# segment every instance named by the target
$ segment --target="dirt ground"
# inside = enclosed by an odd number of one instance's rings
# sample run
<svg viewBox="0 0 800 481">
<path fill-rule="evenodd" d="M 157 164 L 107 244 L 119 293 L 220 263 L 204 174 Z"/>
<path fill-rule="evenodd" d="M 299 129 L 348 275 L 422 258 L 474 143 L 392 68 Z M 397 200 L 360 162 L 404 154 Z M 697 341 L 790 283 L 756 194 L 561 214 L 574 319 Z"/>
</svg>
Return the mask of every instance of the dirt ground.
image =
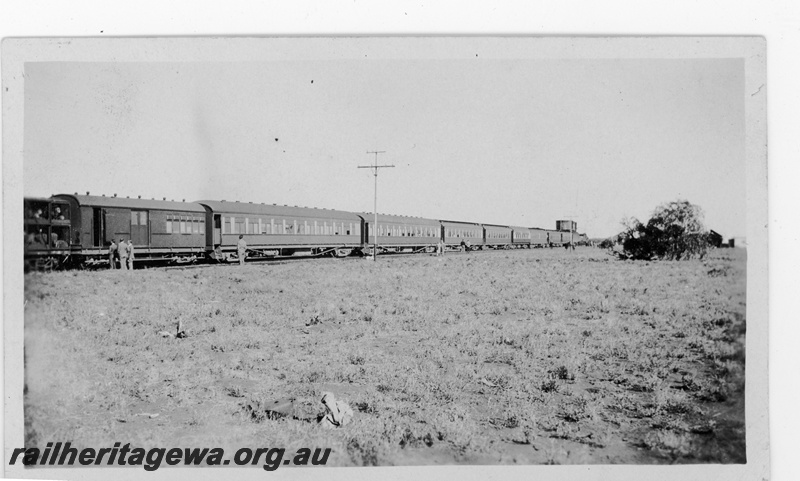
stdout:
<svg viewBox="0 0 800 481">
<path fill-rule="evenodd" d="M 26 446 L 62 441 L 78 447 L 102 447 L 119 441 L 142 447 L 222 447 L 232 452 L 241 447 L 333 448 L 327 465 L 745 463 L 744 390 L 746 253 L 740 249 L 716 250 L 704 261 L 658 262 L 617 261 L 599 249 L 583 248 L 576 251 L 532 250 L 386 258 L 377 260 L 335 259 L 239 266 L 31 274 L 25 276 L 25 395 Z M 339 428 L 327 429 L 318 423 L 323 392 L 330 392 L 353 408 L 353 420 Z M 180 320 L 187 337 L 161 337 L 160 330 L 174 333 Z M 289 407 L 280 414 L 270 411 L 276 400 Z"/>
</svg>

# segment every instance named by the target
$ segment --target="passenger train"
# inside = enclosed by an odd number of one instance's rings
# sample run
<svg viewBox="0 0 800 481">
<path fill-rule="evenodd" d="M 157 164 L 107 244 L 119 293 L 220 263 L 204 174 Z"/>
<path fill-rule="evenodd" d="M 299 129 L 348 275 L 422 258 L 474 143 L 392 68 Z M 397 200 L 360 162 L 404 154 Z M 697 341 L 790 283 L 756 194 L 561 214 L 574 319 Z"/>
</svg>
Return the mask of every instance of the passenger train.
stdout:
<svg viewBox="0 0 800 481">
<path fill-rule="evenodd" d="M 435 252 L 441 243 L 446 250 L 460 249 L 464 243 L 472 250 L 548 247 L 586 244 L 586 235 L 575 232 L 577 225 L 572 221 L 558 221 L 556 230 L 378 214 L 376 225 L 373 214 L 293 206 L 208 200 L 191 202 L 91 195 L 61 194 L 46 198 L 24 198 L 25 255 L 26 269 L 47 269 L 61 267 L 108 267 L 110 242 L 132 239 L 136 264 L 151 263 L 183 264 L 208 261 L 235 262 L 238 238 L 242 234 L 248 246 L 247 261 L 299 256 L 326 256 L 373 255 L 374 229 L 377 229 L 377 254 Z"/>
</svg>

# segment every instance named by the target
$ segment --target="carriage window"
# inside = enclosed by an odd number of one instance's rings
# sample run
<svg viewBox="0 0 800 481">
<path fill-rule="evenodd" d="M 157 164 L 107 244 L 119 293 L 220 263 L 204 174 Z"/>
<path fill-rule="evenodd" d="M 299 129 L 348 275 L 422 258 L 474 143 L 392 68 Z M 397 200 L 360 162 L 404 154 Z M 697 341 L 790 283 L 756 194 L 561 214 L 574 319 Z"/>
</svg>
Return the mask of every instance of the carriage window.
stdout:
<svg viewBox="0 0 800 481">
<path fill-rule="evenodd" d="M 132 211 L 131 214 L 131 225 L 133 226 L 138 225 L 138 213 L 134 211 Z"/>
<path fill-rule="evenodd" d="M 37 201 L 26 201 L 25 206 L 24 215 L 25 219 L 45 219 L 49 218 L 49 207 L 47 202 Z"/>
<path fill-rule="evenodd" d="M 69 247 L 70 233 L 70 228 L 67 226 L 51 226 L 50 243 L 50 247 L 58 249 L 66 249 Z"/>
<path fill-rule="evenodd" d="M 173 232 L 172 227 L 172 216 L 171 214 L 167 214 L 166 221 L 166 233 L 170 234 Z"/>
<path fill-rule="evenodd" d="M 67 204 L 53 204 L 52 209 L 53 209 L 52 216 L 51 215 L 52 220 L 65 220 L 69 219 L 69 208 Z"/>
<path fill-rule="evenodd" d="M 49 236 L 47 232 L 47 228 L 34 225 L 26 226 L 25 234 L 25 244 L 26 248 L 39 249 L 43 249 L 47 247 Z"/>
</svg>

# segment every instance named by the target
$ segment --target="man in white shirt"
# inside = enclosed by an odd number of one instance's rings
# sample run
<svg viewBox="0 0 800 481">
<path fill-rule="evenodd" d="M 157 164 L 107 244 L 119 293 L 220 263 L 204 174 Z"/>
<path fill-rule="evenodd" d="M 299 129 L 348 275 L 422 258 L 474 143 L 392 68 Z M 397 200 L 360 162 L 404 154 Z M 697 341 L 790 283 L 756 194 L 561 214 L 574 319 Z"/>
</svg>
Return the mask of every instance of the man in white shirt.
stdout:
<svg viewBox="0 0 800 481">
<path fill-rule="evenodd" d="M 243 235 L 239 235 L 239 240 L 237 244 L 237 250 L 239 262 L 240 265 L 244 265 L 247 248 L 247 242 L 243 239 Z"/>
</svg>

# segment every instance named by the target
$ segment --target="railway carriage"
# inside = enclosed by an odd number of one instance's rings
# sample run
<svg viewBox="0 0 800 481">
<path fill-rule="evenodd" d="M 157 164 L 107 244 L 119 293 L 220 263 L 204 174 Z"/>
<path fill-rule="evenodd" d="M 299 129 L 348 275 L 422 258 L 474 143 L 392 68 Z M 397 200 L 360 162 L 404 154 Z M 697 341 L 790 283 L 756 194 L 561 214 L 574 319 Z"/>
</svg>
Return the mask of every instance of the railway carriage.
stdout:
<svg viewBox="0 0 800 481">
<path fill-rule="evenodd" d="M 238 239 L 241 234 L 248 245 L 248 259 L 262 259 L 283 256 L 316 255 L 331 254 L 338 256 L 346 256 L 362 249 L 363 219 L 356 214 L 343 211 L 292 206 L 202 200 L 197 202 L 205 209 L 206 217 L 205 247 L 211 256 L 216 258 L 218 251 L 222 252 L 224 258 L 229 258 L 229 254 L 236 251 Z"/>
<path fill-rule="evenodd" d="M 561 236 L 561 232 L 556 230 L 547 229 L 545 230 L 547 239 L 547 245 L 551 247 L 556 246 L 561 246 L 562 244 Z"/>
<path fill-rule="evenodd" d="M 183 263 L 193 262 L 205 256 L 205 209 L 197 203 L 110 196 L 93 196 L 88 195 L 77 195 L 61 194 L 53 196 L 53 202 L 68 205 L 72 234 L 71 253 L 83 266 L 108 265 L 108 249 L 112 240 L 117 241 L 121 238 L 132 240 L 135 254 L 135 262 L 148 261 L 165 261 Z"/>
<path fill-rule="evenodd" d="M 529 229 L 524 227 L 515 226 L 511 226 L 512 232 L 512 244 L 514 248 L 531 248 L 531 233 Z"/>
<path fill-rule="evenodd" d="M 543 247 L 547 246 L 547 231 L 542 228 L 533 227 L 529 228 L 531 243 L 531 247 Z"/>
<path fill-rule="evenodd" d="M 566 244 L 570 243 L 571 233 L 555 230 L 548 230 L 546 231 L 549 235 L 549 242 L 551 246 L 560 247 Z"/>
<path fill-rule="evenodd" d="M 513 232 L 511 227 L 499 225 L 487 224 L 483 224 L 485 232 L 485 246 L 494 249 L 505 249 L 512 248 L 513 244 L 512 236 Z"/>
<path fill-rule="evenodd" d="M 462 241 L 469 243 L 472 249 L 481 250 L 485 247 L 484 228 L 482 224 L 465 222 L 451 221 L 442 221 L 441 223 L 443 232 L 442 233 L 446 248 L 453 249 L 459 249 Z"/>
<path fill-rule="evenodd" d="M 377 233 L 378 253 L 393 253 L 434 252 L 442 234 L 442 226 L 438 220 L 415 217 L 377 214 Z M 364 241 L 364 251 L 371 256 L 374 240 L 374 230 L 375 218 L 374 214 L 360 213 L 365 225 L 363 243 Z"/>
</svg>

